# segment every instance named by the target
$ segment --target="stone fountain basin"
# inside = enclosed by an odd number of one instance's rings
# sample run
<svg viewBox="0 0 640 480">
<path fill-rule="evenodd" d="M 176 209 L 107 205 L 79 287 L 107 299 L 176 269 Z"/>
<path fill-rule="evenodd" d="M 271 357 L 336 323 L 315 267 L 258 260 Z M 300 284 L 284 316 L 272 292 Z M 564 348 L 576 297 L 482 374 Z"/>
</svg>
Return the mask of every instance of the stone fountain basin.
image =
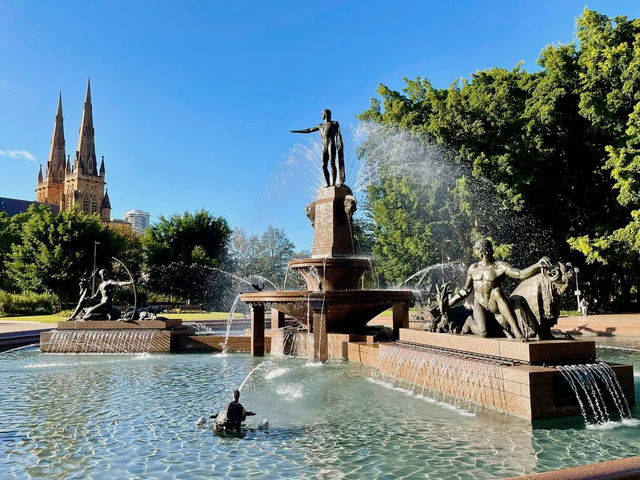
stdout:
<svg viewBox="0 0 640 480">
<path fill-rule="evenodd" d="M 289 261 L 289 266 L 292 270 L 296 271 L 302 275 L 307 287 L 311 291 L 354 290 L 358 288 L 360 280 L 363 274 L 372 267 L 371 259 L 359 257 L 315 257 L 313 258 Z"/>
<path fill-rule="evenodd" d="M 333 291 L 276 291 L 245 293 L 241 295 L 240 300 L 253 305 L 262 304 L 271 304 L 271 307 L 296 319 L 303 325 L 309 325 L 313 329 L 313 314 L 324 313 L 328 332 L 342 333 L 358 331 L 376 316 L 396 304 L 400 303 L 408 305 L 413 304 L 414 299 L 412 291 L 398 290 L 337 290 Z"/>
</svg>

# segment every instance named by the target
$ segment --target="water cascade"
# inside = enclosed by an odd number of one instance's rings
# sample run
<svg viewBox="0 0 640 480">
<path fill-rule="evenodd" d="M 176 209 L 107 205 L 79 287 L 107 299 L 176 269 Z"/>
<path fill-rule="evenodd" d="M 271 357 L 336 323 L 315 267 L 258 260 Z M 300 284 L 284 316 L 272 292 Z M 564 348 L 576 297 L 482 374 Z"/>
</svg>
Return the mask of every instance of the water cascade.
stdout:
<svg viewBox="0 0 640 480">
<path fill-rule="evenodd" d="M 473 359 L 451 352 L 407 344 L 397 343 L 392 347 L 379 349 L 377 361 L 379 368 L 373 375 L 372 379 L 390 384 L 394 387 L 401 388 L 432 401 L 474 414 L 483 402 L 487 387 L 495 388 L 502 381 L 498 367 L 494 361 Z"/>
<path fill-rule="evenodd" d="M 598 363 L 557 366 L 574 393 L 580 407 L 581 413 L 587 425 L 601 425 L 613 421 L 606 405 L 613 403 L 622 422 L 631 418 L 631 412 L 629 406 L 619 382 L 613 369 L 606 362 L 596 362 Z M 593 416 L 594 422 L 589 422 L 589 415 Z M 607 401 L 609 396 L 613 402 Z"/>
<path fill-rule="evenodd" d="M 60 353 L 91 353 L 95 352 L 110 353 L 143 353 L 151 351 L 151 343 L 155 331 L 151 329 L 130 329 L 128 330 L 54 330 L 49 341 L 49 351 Z"/>
</svg>

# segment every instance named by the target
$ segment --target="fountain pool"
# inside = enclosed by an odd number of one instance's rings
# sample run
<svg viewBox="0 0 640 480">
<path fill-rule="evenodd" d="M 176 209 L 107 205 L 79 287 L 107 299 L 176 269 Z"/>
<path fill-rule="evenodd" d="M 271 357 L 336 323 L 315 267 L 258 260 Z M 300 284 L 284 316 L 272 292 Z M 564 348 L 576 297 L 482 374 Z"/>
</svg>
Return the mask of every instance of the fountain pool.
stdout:
<svg viewBox="0 0 640 480">
<path fill-rule="evenodd" d="M 640 426 L 611 425 L 598 429 L 586 428 L 581 418 L 555 419 L 531 426 L 522 420 L 487 410 L 455 410 L 374 379 L 370 368 L 348 362 L 309 363 L 307 359 L 273 356 L 258 358 L 240 354 L 215 355 L 209 354 L 74 355 L 42 354 L 34 348 L 0 354 L 0 443 L 4 460 L 0 463 L 0 478 L 191 478 L 344 478 L 495 478 L 572 466 L 637 454 L 640 450 Z M 250 428 L 267 417 L 271 425 L 268 431 L 250 429 L 244 439 L 217 437 L 210 428 L 194 426 L 197 418 L 217 411 L 254 367 L 267 363 L 247 380 L 240 397 L 245 407 L 259 414 L 246 422 Z M 601 360 L 633 364 L 640 369 L 640 353 L 627 343 L 605 338 L 597 352 Z M 632 415 L 639 417 L 637 406 Z"/>
</svg>

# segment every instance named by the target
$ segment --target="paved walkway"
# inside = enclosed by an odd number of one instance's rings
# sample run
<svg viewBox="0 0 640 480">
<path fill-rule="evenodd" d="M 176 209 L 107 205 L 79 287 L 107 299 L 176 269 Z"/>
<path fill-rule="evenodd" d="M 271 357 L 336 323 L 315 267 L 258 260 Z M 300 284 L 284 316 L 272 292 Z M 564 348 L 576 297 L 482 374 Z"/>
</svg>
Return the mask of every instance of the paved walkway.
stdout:
<svg viewBox="0 0 640 480">
<path fill-rule="evenodd" d="M 21 346 L 39 342 L 40 332 L 50 330 L 56 327 L 56 324 L 36 322 L 16 321 L 12 321 L 9 319 L 0 319 L 0 347 L 3 348 Z"/>
<path fill-rule="evenodd" d="M 25 332 L 36 330 L 49 330 L 55 328 L 56 324 L 49 323 L 33 322 L 20 321 L 18 322 L 9 320 L 11 318 L 6 318 L 4 319 L 0 319 L 0 334 L 4 333 Z"/>
<path fill-rule="evenodd" d="M 640 335 L 640 313 L 625 313 L 621 314 L 596 315 L 560 317 L 558 323 L 554 328 L 562 331 L 567 332 L 585 335 L 603 336 L 626 335 Z"/>
</svg>

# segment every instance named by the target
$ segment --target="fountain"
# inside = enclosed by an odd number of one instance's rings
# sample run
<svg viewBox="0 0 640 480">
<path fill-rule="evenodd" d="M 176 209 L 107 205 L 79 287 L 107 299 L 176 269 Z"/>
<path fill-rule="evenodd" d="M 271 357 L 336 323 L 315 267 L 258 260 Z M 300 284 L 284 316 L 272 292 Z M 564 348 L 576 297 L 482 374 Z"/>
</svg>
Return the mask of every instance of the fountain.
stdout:
<svg viewBox="0 0 640 480">
<path fill-rule="evenodd" d="M 302 274 L 308 290 L 243 293 L 239 299 L 251 305 L 251 353 L 263 356 L 265 333 L 274 351 L 312 356 L 317 362 L 333 357 L 344 358 L 373 367 L 386 378 L 407 383 L 411 390 L 452 399 L 454 405 L 466 402 L 502 411 L 531 421 L 551 417 L 582 414 L 586 419 L 585 402 L 592 406 L 598 421 L 604 421 L 607 404 L 624 420 L 631 411 L 620 406 L 634 403 L 633 368 L 628 365 L 590 367 L 595 363 L 595 341 L 555 340 L 550 332 L 559 314 L 560 299 L 572 277 L 570 265 L 552 264 L 545 256 L 536 264 L 521 270 L 494 259 L 491 242 L 483 238 L 474 248 L 481 260 L 469 268 L 465 285 L 451 297 L 447 284 L 437 288 L 433 311 L 438 315 L 428 331 L 409 329 L 408 307 L 414 303 L 414 292 L 406 290 L 358 290 L 361 277 L 370 266 L 370 259 L 357 257 L 354 250 L 352 216 L 356 209 L 356 198 L 345 183 L 343 161 L 335 166 L 336 147 L 340 158 L 341 136 L 328 111 L 323 111 L 324 124 L 297 133 L 322 132 L 325 186 L 317 190 L 316 200 L 306 206 L 306 213 L 314 230 L 312 258 L 290 261 L 289 268 Z M 380 342 L 363 328 L 374 316 L 389 308 L 393 309 L 393 342 Z M 311 342 L 300 333 L 283 330 L 285 314 L 291 316 L 314 333 Z M 521 283 L 508 299 L 503 295 L 501 285 L 507 276 L 520 279 Z M 272 306 L 271 331 L 264 331 L 265 305 Z M 472 294 L 473 308 L 452 305 Z M 599 394 L 596 399 L 583 402 L 579 394 Z M 430 267 L 414 275 L 426 275 Z M 577 365 L 573 370 L 567 364 Z"/>
<path fill-rule="evenodd" d="M 393 308 L 393 326 L 396 339 L 400 329 L 409 327 L 408 309 L 413 302 L 413 293 L 408 290 L 369 290 L 359 289 L 361 278 L 371 266 L 371 259 L 355 255 L 352 219 L 358 204 L 352 191 L 345 183 L 343 148 L 338 122 L 332 121 L 330 110 L 324 110 L 322 115 L 325 122 L 311 129 L 291 131 L 297 133 L 321 132 L 323 145 L 322 162 L 326 186 L 317 190 L 316 200 L 308 204 L 305 210 L 314 230 L 312 258 L 289 261 L 289 268 L 302 276 L 307 286 L 307 291 L 274 291 L 241 294 L 240 299 L 251 305 L 251 321 L 252 355 L 264 355 L 264 319 L 265 305 L 272 305 L 272 330 L 282 328 L 285 314 L 308 326 L 313 335 L 313 356 L 315 360 L 326 361 L 330 354 L 331 344 L 335 343 L 342 357 L 342 342 L 366 339 L 365 325 L 376 316 L 389 308 Z M 336 152 L 338 157 L 338 164 L 336 168 Z"/>
<path fill-rule="evenodd" d="M 352 219 L 358 205 L 350 187 L 345 184 L 339 127 L 325 110 L 323 124 L 301 132 L 320 130 L 323 134 L 323 169 L 327 186 L 317 189 L 316 198 L 305 209 L 314 231 L 311 258 L 290 261 L 289 268 L 302 276 L 308 289 L 261 291 L 241 294 L 234 303 L 226 328 L 226 335 L 196 335 L 195 329 L 182 326 L 180 320 L 166 320 L 142 314 L 134 307 L 132 315 L 120 321 L 111 304 L 113 288 L 133 283 L 112 281 L 105 271 L 100 286 L 101 300 L 87 299 L 86 287 L 72 319 L 59 323 L 57 331 L 41 334 L 41 352 L 87 352 L 197 351 L 248 352 L 257 357 L 269 352 L 308 356 L 318 363 L 337 357 L 373 367 L 387 381 L 404 383 L 409 390 L 465 408 L 470 405 L 487 407 L 532 421 L 552 417 L 582 415 L 584 419 L 595 418 L 597 424 L 608 422 L 614 415 L 627 420 L 634 402 L 633 367 L 626 365 L 596 363 L 595 342 L 552 338 L 551 329 L 558 319 L 561 295 L 567 290 L 573 271 L 569 264 L 551 263 L 546 257 L 522 270 L 495 259 L 490 241 L 483 239 L 474 246 L 480 260 L 469 267 L 465 285 L 451 296 L 447 285 L 436 287 L 436 298 L 429 301 L 434 319 L 424 330 L 409 329 L 409 307 L 430 293 L 407 290 L 362 289 L 361 277 L 371 268 L 371 260 L 356 255 Z M 229 336 L 236 302 L 242 301 L 251 305 L 250 336 Z M 386 309 L 392 309 L 393 333 L 389 339 L 365 325 Z M 509 297 L 503 293 L 501 285 L 507 276 L 522 280 Z M 435 267 L 427 267 L 414 275 L 419 283 Z M 271 329 L 266 330 L 265 309 L 271 307 Z M 460 303 L 473 292 L 473 305 Z M 285 325 L 286 315 L 301 327 Z"/>
</svg>

